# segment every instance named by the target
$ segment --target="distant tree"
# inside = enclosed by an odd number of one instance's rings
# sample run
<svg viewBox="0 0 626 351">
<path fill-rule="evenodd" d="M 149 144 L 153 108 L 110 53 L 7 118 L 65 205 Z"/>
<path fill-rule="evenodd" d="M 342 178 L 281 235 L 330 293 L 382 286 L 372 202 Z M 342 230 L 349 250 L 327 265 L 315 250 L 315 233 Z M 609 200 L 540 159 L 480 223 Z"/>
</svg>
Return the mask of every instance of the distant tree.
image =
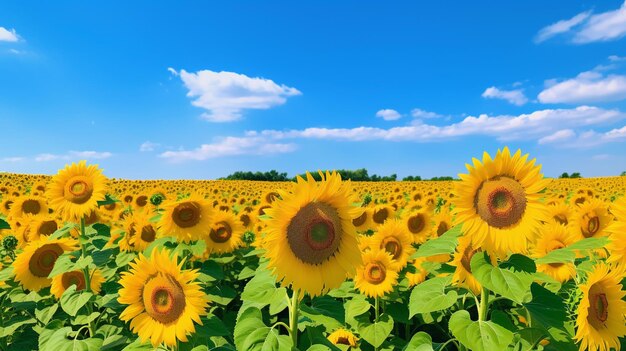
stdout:
<svg viewBox="0 0 626 351">
<path fill-rule="evenodd" d="M 560 178 L 570 178 L 569 174 L 566 172 L 562 173 L 559 177 Z"/>
<path fill-rule="evenodd" d="M 581 174 L 579 172 L 575 172 L 571 174 L 570 177 L 571 178 L 581 178 Z"/>
<path fill-rule="evenodd" d="M 626 176 L 626 171 L 623 171 L 621 174 L 621 176 Z"/>
<path fill-rule="evenodd" d="M 402 181 L 420 181 L 422 180 L 421 176 L 411 176 L 413 175 L 402 178 Z"/>
<path fill-rule="evenodd" d="M 235 172 L 231 174 L 226 177 L 219 179 L 232 180 L 239 180 L 262 181 L 287 181 L 292 180 L 288 177 L 286 172 L 280 173 L 275 170 L 272 170 L 268 172 L 255 172 L 245 171 L 247 172 L 239 171 Z"/>
<path fill-rule="evenodd" d="M 449 181 L 454 180 L 454 178 L 450 176 L 443 176 L 439 177 L 434 177 L 429 180 L 433 181 Z"/>
<path fill-rule="evenodd" d="M 383 181 L 397 181 L 397 175 L 393 174 L 389 176 L 381 176 L 374 174 L 370 176 L 365 168 L 353 170 L 348 170 L 340 169 L 335 171 L 341 175 L 342 179 L 349 179 L 353 181 L 376 181 L 374 182 Z M 317 181 L 322 180 L 318 172 L 310 172 L 311 176 Z M 301 174 L 300 177 L 305 177 L 305 174 Z"/>
</svg>

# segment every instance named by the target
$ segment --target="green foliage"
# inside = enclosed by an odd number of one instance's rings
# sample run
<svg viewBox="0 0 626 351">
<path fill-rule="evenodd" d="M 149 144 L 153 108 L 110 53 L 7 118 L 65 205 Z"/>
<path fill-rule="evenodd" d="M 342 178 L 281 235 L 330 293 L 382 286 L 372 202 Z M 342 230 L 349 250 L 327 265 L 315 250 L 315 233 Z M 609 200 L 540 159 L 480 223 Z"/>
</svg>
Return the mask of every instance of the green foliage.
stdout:
<svg viewBox="0 0 626 351">
<path fill-rule="evenodd" d="M 403 178 L 402 181 L 420 181 L 422 180 L 421 176 L 414 176 L 410 175 Z"/>
<path fill-rule="evenodd" d="M 513 333 L 510 331 L 490 321 L 472 321 L 468 312 L 463 310 L 454 313 L 451 317 L 449 323 L 449 328 L 453 335 L 466 347 L 471 350 L 476 351 L 506 350 L 513 341 Z"/>
<path fill-rule="evenodd" d="M 225 177 L 219 179 L 226 180 L 238 180 L 261 181 L 288 181 L 292 180 L 288 177 L 286 172 L 280 173 L 275 170 L 272 170 L 268 172 L 264 172 L 238 171 L 233 173 Z"/>
</svg>

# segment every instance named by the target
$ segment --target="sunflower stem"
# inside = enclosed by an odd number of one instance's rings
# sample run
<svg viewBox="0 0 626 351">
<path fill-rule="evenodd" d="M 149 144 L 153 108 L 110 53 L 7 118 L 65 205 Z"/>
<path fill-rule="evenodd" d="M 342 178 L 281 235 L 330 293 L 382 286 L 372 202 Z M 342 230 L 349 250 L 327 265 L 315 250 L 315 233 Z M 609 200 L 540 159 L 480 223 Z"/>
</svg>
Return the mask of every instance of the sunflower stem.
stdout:
<svg viewBox="0 0 626 351">
<path fill-rule="evenodd" d="M 298 304 L 299 290 L 294 290 L 292 296 L 291 300 L 291 304 L 289 312 L 290 312 L 290 323 L 289 328 L 292 340 L 293 346 L 294 348 L 297 347 L 298 335 L 298 322 L 299 306 Z"/>
<path fill-rule="evenodd" d="M 85 227 L 85 218 L 86 217 L 82 216 L 80 225 L 81 235 L 79 242 L 81 247 L 82 256 L 86 258 L 87 256 L 87 251 L 86 247 L 87 239 Z M 87 292 L 91 292 L 91 287 L 90 283 L 91 281 L 91 277 L 89 267 L 84 267 L 83 272 L 85 279 L 85 289 Z M 90 337 L 94 337 L 95 328 L 95 324 L 92 320 L 88 325 L 88 329 Z M 91 302 L 86 302 L 86 308 L 90 316 L 93 311 L 93 307 Z"/>
<path fill-rule="evenodd" d="M 379 298 L 377 297 L 375 297 L 375 307 L 374 305 L 375 313 L 375 322 L 378 322 L 380 316 L 379 307 Z"/>
<path fill-rule="evenodd" d="M 486 287 L 482 287 L 481 294 L 481 299 L 479 307 L 479 321 L 486 321 L 488 313 L 489 301 L 489 291 Z"/>
</svg>

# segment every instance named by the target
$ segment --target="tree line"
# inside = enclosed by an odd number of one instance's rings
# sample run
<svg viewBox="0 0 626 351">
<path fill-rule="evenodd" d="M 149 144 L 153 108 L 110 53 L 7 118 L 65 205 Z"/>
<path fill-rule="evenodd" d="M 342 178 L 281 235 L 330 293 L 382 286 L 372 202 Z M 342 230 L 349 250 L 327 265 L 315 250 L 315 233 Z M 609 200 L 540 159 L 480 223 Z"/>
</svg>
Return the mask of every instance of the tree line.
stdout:
<svg viewBox="0 0 626 351">
<path fill-rule="evenodd" d="M 218 179 L 225 180 L 240 180 L 263 181 L 295 181 L 296 177 L 288 177 L 287 172 L 277 172 L 275 169 L 268 172 L 237 171 L 225 177 Z M 375 174 L 370 175 L 367 169 L 361 168 L 362 169 L 350 170 L 341 169 L 336 171 L 341 175 L 342 179 L 349 179 L 353 181 L 369 181 L 373 182 L 386 181 L 399 181 L 396 173 L 386 176 L 382 176 Z M 428 179 L 424 179 L 420 176 L 411 176 L 402 177 L 402 181 L 419 181 L 423 180 L 442 181 L 454 180 L 454 177 L 446 176 L 435 177 Z M 313 178 L 319 181 L 321 178 L 318 171 L 310 172 L 310 173 Z M 306 177 L 305 173 L 298 175 L 302 177 Z"/>
</svg>

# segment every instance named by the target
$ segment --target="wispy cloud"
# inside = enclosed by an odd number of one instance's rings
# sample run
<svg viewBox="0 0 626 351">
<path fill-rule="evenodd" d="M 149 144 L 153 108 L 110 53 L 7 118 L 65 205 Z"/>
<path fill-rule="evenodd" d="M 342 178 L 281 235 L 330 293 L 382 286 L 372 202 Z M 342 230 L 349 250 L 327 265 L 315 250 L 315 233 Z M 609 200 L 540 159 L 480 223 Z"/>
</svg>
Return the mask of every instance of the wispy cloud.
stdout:
<svg viewBox="0 0 626 351">
<path fill-rule="evenodd" d="M 558 35 L 569 35 L 569 40 L 574 43 L 579 44 L 585 44 L 595 42 L 607 41 L 619 39 L 626 35 L 626 2 L 624 2 L 620 8 L 602 13 L 594 14 L 590 12 L 583 12 L 567 20 L 561 20 L 540 30 L 535 39 L 535 41 L 539 43 Z"/>
<path fill-rule="evenodd" d="M 34 157 L 34 161 L 39 162 L 43 162 L 57 160 L 80 160 L 84 159 L 89 160 L 98 160 L 110 158 L 113 154 L 109 152 L 85 151 L 71 151 L 65 154 L 57 154 L 43 153 L 38 155 Z"/>
<path fill-rule="evenodd" d="M 522 106 L 528 102 L 528 100 L 521 89 L 509 90 L 502 90 L 493 86 L 488 88 L 480 95 L 484 98 L 495 99 L 501 99 L 518 106 Z"/>
<path fill-rule="evenodd" d="M 378 111 L 377 110 L 376 117 L 377 117 L 381 118 L 387 121 L 391 121 L 400 119 L 402 116 L 400 113 L 395 110 L 391 109 L 382 109 Z"/>
<path fill-rule="evenodd" d="M 558 82 L 553 80 L 547 81 L 547 86 L 538 96 L 538 100 L 543 103 L 568 103 L 572 104 L 616 101 L 626 99 L 626 76 L 612 74 L 606 75 L 599 70 L 594 70 L 581 73 L 574 78 Z"/>
<path fill-rule="evenodd" d="M 191 160 L 195 160 L 199 161 L 204 160 L 229 156 L 248 155 L 267 155 L 293 152 L 296 148 L 295 144 L 287 143 L 278 143 L 269 141 L 266 137 L 256 136 L 246 136 L 244 137 L 227 137 L 210 144 L 203 144 L 199 147 L 193 150 L 166 151 L 160 154 L 160 157 L 167 159 L 174 162 L 179 162 Z"/>
<path fill-rule="evenodd" d="M 19 37 L 14 29 L 9 30 L 4 27 L 0 27 L 0 42 L 15 42 L 19 41 Z"/>
<path fill-rule="evenodd" d="M 203 70 L 193 73 L 183 70 L 178 71 L 168 67 L 168 71 L 180 77 L 188 91 L 187 96 L 194 99 L 192 105 L 205 109 L 207 113 L 202 114 L 202 118 L 212 122 L 228 122 L 240 119 L 244 110 L 253 109 L 267 109 L 284 104 L 289 96 L 302 95 L 298 89 L 284 85 L 279 85 L 270 79 L 258 78 L 252 78 L 245 75 L 232 72 L 216 72 L 209 70 Z"/>
<path fill-rule="evenodd" d="M 411 110 L 411 116 L 418 119 L 429 119 L 445 117 L 442 115 L 434 112 L 428 111 L 419 108 L 415 108 Z"/>
<path fill-rule="evenodd" d="M 140 145 L 139 151 L 142 152 L 151 152 L 155 150 L 155 148 L 159 147 L 160 145 L 159 143 L 155 143 L 148 141 L 146 141 Z"/>
<path fill-rule="evenodd" d="M 0 162 L 10 163 L 14 163 L 23 161 L 26 159 L 23 157 L 6 157 L 0 159 Z"/>
<path fill-rule="evenodd" d="M 551 143 L 564 148 L 591 148 L 611 143 L 622 142 L 626 142 L 626 126 L 610 130 L 606 132 L 597 132 L 593 130 L 590 130 L 574 134 L 566 140 L 553 140 Z"/>
<path fill-rule="evenodd" d="M 565 130 L 561 130 L 554 132 L 554 133 L 541 138 L 538 140 L 538 144 L 548 144 L 552 143 L 563 142 L 571 139 L 576 136 L 576 133 L 571 129 L 563 129 Z"/>
</svg>

